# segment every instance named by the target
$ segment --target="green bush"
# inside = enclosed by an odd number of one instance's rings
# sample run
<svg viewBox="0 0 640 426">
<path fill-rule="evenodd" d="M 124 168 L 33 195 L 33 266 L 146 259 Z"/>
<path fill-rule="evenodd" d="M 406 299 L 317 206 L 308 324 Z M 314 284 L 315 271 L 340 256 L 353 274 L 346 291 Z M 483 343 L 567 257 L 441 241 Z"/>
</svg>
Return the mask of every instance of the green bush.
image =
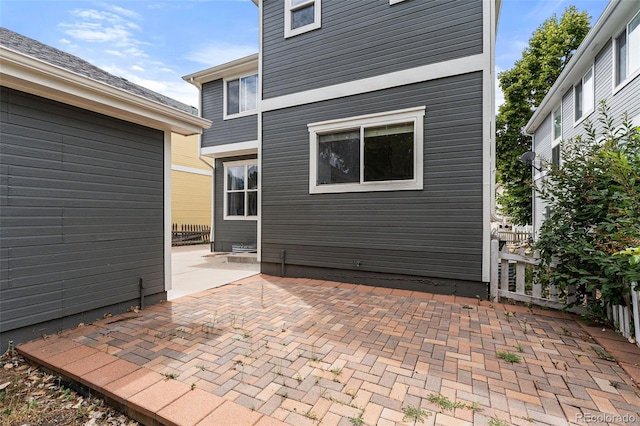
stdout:
<svg viewBox="0 0 640 426">
<path fill-rule="evenodd" d="M 560 167 L 544 164 L 549 171 L 541 185 L 536 189 L 551 208 L 551 213 L 542 226 L 535 248 L 540 250 L 542 260 L 539 273 L 547 274 L 552 283 L 565 290 L 570 286 L 575 286 L 578 304 L 586 301 L 590 316 L 596 319 L 605 319 L 603 304 L 629 305 L 629 283 L 640 281 L 640 263 L 630 262 L 628 257 L 616 253 L 625 254 L 627 249 L 640 245 L 640 137 L 639 128 L 634 128 L 625 113 L 622 126 L 616 130 L 610 117 L 608 108 L 603 102 L 600 107 L 603 130 L 598 136 L 591 122 L 585 124 L 587 136 L 564 142 L 562 148 L 562 162 Z M 559 264 L 554 270 L 548 267 L 553 259 Z"/>
</svg>

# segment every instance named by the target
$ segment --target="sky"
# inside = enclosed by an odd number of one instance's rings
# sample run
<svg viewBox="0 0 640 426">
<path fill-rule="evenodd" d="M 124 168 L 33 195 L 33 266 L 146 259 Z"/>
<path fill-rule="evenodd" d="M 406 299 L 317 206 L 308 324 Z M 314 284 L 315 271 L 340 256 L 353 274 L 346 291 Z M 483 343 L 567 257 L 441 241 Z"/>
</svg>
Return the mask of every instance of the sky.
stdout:
<svg viewBox="0 0 640 426">
<path fill-rule="evenodd" d="M 255 53 L 258 49 L 258 9 L 251 0 L 0 0 L 0 25 L 11 30 L 77 56 L 111 73 L 192 106 L 198 106 L 198 93 L 195 87 L 183 81 L 180 77 Z M 586 10 L 591 17 L 592 26 L 607 5 L 608 0 L 503 0 L 499 24 L 496 48 L 496 72 L 509 69 L 521 55 L 534 31 L 547 19 L 555 13 L 559 18 L 568 6 L 574 5 L 581 11 Z M 498 89 L 496 95 L 497 106 L 504 100 Z"/>
</svg>

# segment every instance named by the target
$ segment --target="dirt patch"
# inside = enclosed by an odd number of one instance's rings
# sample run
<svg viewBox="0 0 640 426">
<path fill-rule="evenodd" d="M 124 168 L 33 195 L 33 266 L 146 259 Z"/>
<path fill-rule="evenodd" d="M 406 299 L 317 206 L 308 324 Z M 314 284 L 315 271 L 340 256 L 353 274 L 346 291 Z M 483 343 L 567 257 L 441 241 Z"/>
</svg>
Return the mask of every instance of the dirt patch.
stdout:
<svg viewBox="0 0 640 426">
<path fill-rule="evenodd" d="M 136 426 L 138 423 L 108 406 L 100 399 L 86 393 L 79 388 L 77 392 L 73 389 L 74 385 L 64 381 L 61 377 L 47 372 L 35 365 L 16 353 L 12 354 L 8 351 L 0 359 L 0 426 L 51 426 L 58 425 L 83 426 L 102 425 L 125 426 Z"/>
</svg>

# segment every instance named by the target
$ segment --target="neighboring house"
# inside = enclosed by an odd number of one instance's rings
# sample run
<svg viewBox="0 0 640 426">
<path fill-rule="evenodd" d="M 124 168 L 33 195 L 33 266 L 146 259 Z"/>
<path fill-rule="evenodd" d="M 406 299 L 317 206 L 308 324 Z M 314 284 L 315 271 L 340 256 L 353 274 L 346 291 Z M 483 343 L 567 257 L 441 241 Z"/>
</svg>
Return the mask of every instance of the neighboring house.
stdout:
<svg viewBox="0 0 640 426">
<path fill-rule="evenodd" d="M 201 115 L 214 123 L 202 136 L 201 153 L 216 159 L 214 210 L 215 250 L 226 250 L 236 244 L 256 242 L 263 273 L 341 281 L 472 296 L 486 294 L 489 277 L 489 249 L 494 161 L 494 42 L 500 1 L 461 0 L 450 2 L 417 0 L 325 1 L 264 0 L 259 2 L 260 50 L 258 54 L 183 77 L 201 89 Z"/>
<path fill-rule="evenodd" d="M 596 23 L 587 35 L 526 126 L 525 131 L 533 136 L 532 148 L 538 159 L 533 165 L 534 181 L 540 183 L 546 174 L 543 159 L 557 165 L 561 164 L 561 143 L 586 133 L 584 127 L 586 119 L 594 124 L 599 134 L 601 129 L 599 105 L 602 100 L 606 101 L 615 126 L 621 126 L 624 112 L 640 127 L 640 1 L 611 0 Z M 533 197 L 533 231 L 537 232 L 549 213 L 547 206 L 534 190 Z"/>
<path fill-rule="evenodd" d="M 215 123 L 201 135 L 200 152 L 202 157 L 211 159 L 215 166 L 213 180 L 214 193 L 211 208 L 213 215 L 212 248 L 216 251 L 231 252 L 235 246 L 257 246 L 258 200 L 257 176 L 258 128 L 257 108 L 258 98 L 258 54 L 183 77 L 188 81 L 195 84 L 200 90 L 201 115 Z M 255 178 L 247 179 L 251 175 Z"/>
<path fill-rule="evenodd" d="M 183 225 L 197 225 L 210 226 L 212 221 L 211 214 L 211 203 L 212 167 L 211 163 L 199 158 L 199 139 L 198 135 L 185 136 L 177 134 L 172 134 L 171 159 L 172 205 L 172 223 L 178 225 L 179 229 Z"/>
<path fill-rule="evenodd" d="M 0 347 L 6 348 L 9 339 L 17 343 L 100 318 L 107 312 L 118 313 L 141 303 L 141 292 L 146 305 L 166 299 L 166 291 L 171 287 L 171 134 L 191 135 L 199 133 L 211 123 L 195 115 L 195 109 L 109 74 L 81 59 L 0 27 L 0 242 Z"/>
</svg>

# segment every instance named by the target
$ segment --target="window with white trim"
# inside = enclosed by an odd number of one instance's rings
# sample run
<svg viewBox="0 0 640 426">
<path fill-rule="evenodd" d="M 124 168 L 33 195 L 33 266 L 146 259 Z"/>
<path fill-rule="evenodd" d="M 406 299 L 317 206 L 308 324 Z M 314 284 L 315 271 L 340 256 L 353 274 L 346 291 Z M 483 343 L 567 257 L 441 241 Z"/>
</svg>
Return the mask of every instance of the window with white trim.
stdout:
<svg viewBox="0 0 640 426">
<path fill-rule="evenodd" d="M 402 110 L 309 124 L 310 142 L 310 185 L 309 190 L 311 194 L 326 193 L 413 190 L 420 190 L 423 186 L 423 139 L 425 106 Z"/>
<path fill-rule="evenodd" d="M 258 169 L 257 160 L 224 162 L 224 220 L 256 220 L 258 215 Z"/>
<path fill-rule="evenodd" d="M 561 148 L 562 130 L 562 105 L 558 106 L 552 113 L 552 123 L 553 127 L 552 131 L 553 135 L 552 146 L 552 164 L 558 166 L 560 165 Z"/>
<path fill-rule="evenodd" d="M 232 79 L 224 80 L 225 89 L 224 93 L 225 103 L 225 110 L 224 118 L 233 118 L 239 116 L 247 115 L 255 113 L 257 109 L 258 95 L 258 74 L 254 74 Z"/>
<path fill-rule="evenodd" d="M 284 30 L 286 38 L 307 32 L 321 27 L 321 0 L 284 0 L 285 4 L 285 21 Z"/>
<path fill-rule="evenodd" d="M 594 91 L 594 78 L 593 67 L 591 67 L 584 75 L 579 83 L 574 86 L 574 120 L 576 124 L 583 118 L 587 116 L 594 111 L 594 102 L 595 98 Z"/>
<path fill-rule="evenodd" d="M 634 18 L 630 21 L 623 32 L 614 40 L 615 58 L 614 63 L 615 87 L 634 77 L 640 70 L 640 12 L 638 12 Z"/>
</svg>

